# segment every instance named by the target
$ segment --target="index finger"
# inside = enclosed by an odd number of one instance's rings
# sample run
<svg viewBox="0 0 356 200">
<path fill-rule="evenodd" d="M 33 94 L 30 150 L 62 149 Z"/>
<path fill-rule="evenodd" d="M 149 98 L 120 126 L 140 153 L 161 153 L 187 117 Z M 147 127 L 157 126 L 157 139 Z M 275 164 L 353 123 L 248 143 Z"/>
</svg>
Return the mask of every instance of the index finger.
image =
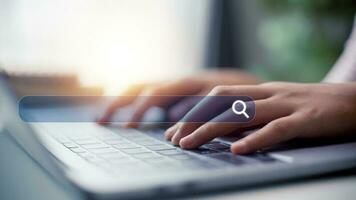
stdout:
<svg viewBox="0 0 356 200">
<path fill-rule="evenodd" d="M 98 121 L 98 122 L 103 124 L 108 123 L 113 115 L 115 114 L 116 110 L 120 108 L 128 105 L 132 103 L 136 98 L 143 90 L 151 85 L 151 84 L 146 83 L 148 84 L 138 84 L 131 86 L 122 93 L 121 96 L 125 96 L 125 98 L 122 98 L 118 97 L 115 101 L 111 103 L 107 109 L 105 110 L 104 115 L 99 118 Z"/>
<path fill-rule="evenodd" d="M 287 105 L 274 103 L 273 101 L 264 99 L 265 100 L 259 100 L 255 102 L 256 110 L 256 114 L 255 118 L 250 121 L 246 123 L 239 123 L 239 120 L 235 122 L 229 121 L 232 119 L 237 119 L 236 114 L 231 111 L 231 109 L 228 110 L 215 117 L 215 118 L 201 126 L 195 130 L 191 133 L 184 136 L 180 138 L 181 140 L 179 143 L 182 148 L 195 148 L 219 136 L 222 136 L 233 132 L 242 128 L 253 127 L 257 125 L 265 124 L 276 119 L 286 116 L 288 116 L 291 112 Z"/>
<path fill-rule="evenodd" d="M 134 128 L 138 126 L 138 123 L 142 118 L 144 114 L 150 107 L 157 106 L 163 106 L 171 103 L 179 99 L 179 96 L 188 95 L 193 95 L 198 93 L 204 88 L 198 83 L 193 84 L 183 79 L 178 81 L 177 81 L 158 87 L 152 89 L 147 92 L 140 98 L 135 102 L 133 113 L 129 121 L 126 125 L 127 127 Z M 162 96 L 161 98 L 158 96 Z"/>
</svg>

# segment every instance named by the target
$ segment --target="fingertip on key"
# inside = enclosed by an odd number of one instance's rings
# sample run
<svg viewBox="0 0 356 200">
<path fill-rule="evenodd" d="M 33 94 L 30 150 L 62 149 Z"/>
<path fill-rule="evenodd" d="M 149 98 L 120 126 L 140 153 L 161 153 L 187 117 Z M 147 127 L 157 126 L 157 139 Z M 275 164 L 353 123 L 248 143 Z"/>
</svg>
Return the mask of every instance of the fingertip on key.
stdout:
<svg viewBox="0 0 356 200">
<path fill-rule="evenodd" d="M 164 135 L 166 140 L 169 141 L 171 140 L 173 134 L 171 130 L 169 128 L 165 133 Z"/>
<path fill-rule="evenodd" d="M 106 125 L 110 124 L 110 122 L 107 118 L 103 117 L 99 118 L 97 118 L 94 120 L 97 124 L 105 126 Z"/>
<path fill-rule="evenodd" d="M 180 141 L 180 138 L 178 138 L 178 130 L 173 136 L 171 139 L 171 143 L 174 145 L 178 146 Z"/>
<path fill-rule="evenodd" d="M 126 122 L 128 123 L 124 124 L 124 127 L 129 128 L 137 128 L 138 127 L 138 123 L 136 122 Z"/>
<path fill-rule="evenodd" d="M 245 154 L 249 152 L 248 146 L 246 142 L 242 141 L 238 141 L 240 142 L 237 142 L 231 145 L 231 152 L 235 154 Z"/>
<path fill-rule="evenodd" d="M 187 149 L 192 148 L 192 142 L 190 138 L 188 137 L 186 137 L 184 138 L 179 141 L 179 146 L 182 148 Z"/>
</svg>

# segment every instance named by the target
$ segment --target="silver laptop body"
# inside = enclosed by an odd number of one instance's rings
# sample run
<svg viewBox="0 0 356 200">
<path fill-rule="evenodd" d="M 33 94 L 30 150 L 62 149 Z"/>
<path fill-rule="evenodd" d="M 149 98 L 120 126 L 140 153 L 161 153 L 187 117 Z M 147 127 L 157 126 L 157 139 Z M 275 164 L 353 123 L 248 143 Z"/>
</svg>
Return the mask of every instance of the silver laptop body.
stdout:
<svg viewBox="0 0 356 200">
<path fill-rule="evenodd" d="M 321 174 L 339 170 L 351 168 L 356 166 L 356 142 L 333 144 L 326 143 L 318 144 L 292 143 L 266 151 L 244 156 L 232 155 L 229 151 L 229 146 L 234 139 L 218 138 L 196 150 L 186 151 L 172 145 L 163 139 L 163 130 L 139 130 L 100 126 L 94 123 L 26 123 L 20 120 L 18 113 L 17 101 L 3 76 L 0 76 L 0 96 L 1 120 L 2 126 L 34 159 L 40 163 L 56 178 L 69 183 L 77 189 L 92 198 L 109 199 L 116 198 L 129 199 L 173 197 L 190 194 L 229 188 L 237 188 L 266 183 Z"/>
</svg>

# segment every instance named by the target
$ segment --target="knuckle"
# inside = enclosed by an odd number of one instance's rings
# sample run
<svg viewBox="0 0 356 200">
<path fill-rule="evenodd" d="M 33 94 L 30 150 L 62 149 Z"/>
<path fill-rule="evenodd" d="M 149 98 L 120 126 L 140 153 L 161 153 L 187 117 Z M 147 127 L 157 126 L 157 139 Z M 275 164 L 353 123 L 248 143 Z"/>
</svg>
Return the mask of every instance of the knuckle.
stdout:
<svg viewBox="0 0 356 200">
<path fill-rule="evenodd" d="M 188 132 L 191 128 L 190 129 L 191 125 L 188 123 L 183 123 L 185 124 L 181 124 L 179 128 L 179 133 L 184 133 Z"/>
<path fill-rule="evenodd" d="M 299 94 L 296 93 L 298 92 L 292 91 L 287 91 L 289 90 L 281 92 L 280 92 L 276 94 L 276 97 L 282 99 L 287 99 L 293 97 L 294 97 Z"/>
<path fill-rule="evenodd" d="M 223 133 L 222 130 L 222 126 L 221 128 L 218 124 L 214 123 L 209 123 L 205 125 L 203 131 L 202 129 L 201 135 L 204 135 L 205 138 L 213 138 L 217 137 Z"/>
<path fill-rule="evenodd" d="M 302 103 L 305 98 L 306 93 L 301 91 L 295 90 L 284 90 L 280 92 L 277 95 L 275 95 L 281 99 L 288 99 L 296 103 Z"/>
<path fill-rule="evenodd" d="M 316 119 L 320 117 L 322 115 L 320 111 L 317 107 L 311 106 L 308 107 L 302 110 L 303 115 L 307 117 L 311 120 L 312 119 Z"/>
<path fill-rule="evenodd" d="M 282 134 L 288 131 L 288 129 L 292 128 L 290 127 L 289 127 L 288 123 L 287 123 L 283 121 L 274 121 L 276 122 L 272 122 L 270 125 L 270 127 L 272 130 L 273 131 L 277 132 Z"/>
<path fill-rule="evenodd" d="M 193 123 L 184 123 L 180 125 L 178 129 L 180 130 L 176 132 L 178 133 L 176 134 L 181 135 L 187 135 L 192 133 L 193 131 L 194 129 L 195 131 L 195 127 Z"/>
<path fill-rule="evenodd" d="M 210 124 L 207 124 L 205 125 L 203 130 L 204 132 L 205 133 L 210 134 L 214 133 L 215 126 L 209 123 Z"/>
</svg>

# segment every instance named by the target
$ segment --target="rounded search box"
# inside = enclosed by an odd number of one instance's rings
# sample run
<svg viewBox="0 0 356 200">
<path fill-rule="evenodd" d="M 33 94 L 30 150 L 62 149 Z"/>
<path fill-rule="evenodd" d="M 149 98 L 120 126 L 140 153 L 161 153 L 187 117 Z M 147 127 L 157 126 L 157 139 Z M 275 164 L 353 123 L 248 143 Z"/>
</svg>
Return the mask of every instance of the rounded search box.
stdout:
<svg viewBox="0 0 356 200">
<path fill-rule="evenodd" d="M 236 100 L 232 105 L 232 109 L 235 114 L 238 115 L 243 115 L 248 119 L 250 118 L 248 114 L 246 112 L 247 106 L 245 102 L 241 100 Z M 236 109 L 237 104 L 238 105 L 241 105 L 241 109 L 240 110 Z"/>
<path fill-rule="evenodd" d="M 177 96 L 173 95 L 171 96 L 138 96 L 135 101 L 140 102 L 148 100 L 152 102 L 170 102 L 162 106 L 156 105 L 146 111 L 142 117 L 133 121 L 137 123 L 174 123 L 178 122 L 205 123 L 209 122 L 220 123 L 247 123 L 254 119 L 256 114 L 254 101 L 251 97 L 245 96 Z M 26 122 L 96 122 L 99 117 L 103 116 L 107 109 L 112 103 L 120 101 L 128 102 L 133 96 L 26 96 L 21 98 L 18 104 L 19 110 L 19 117 Z M 132 115 L 135 104 L 118 109 L 115 114 L 108 122 L 125 123 L 132 122 L 130 116 Z"/>
</svg>

